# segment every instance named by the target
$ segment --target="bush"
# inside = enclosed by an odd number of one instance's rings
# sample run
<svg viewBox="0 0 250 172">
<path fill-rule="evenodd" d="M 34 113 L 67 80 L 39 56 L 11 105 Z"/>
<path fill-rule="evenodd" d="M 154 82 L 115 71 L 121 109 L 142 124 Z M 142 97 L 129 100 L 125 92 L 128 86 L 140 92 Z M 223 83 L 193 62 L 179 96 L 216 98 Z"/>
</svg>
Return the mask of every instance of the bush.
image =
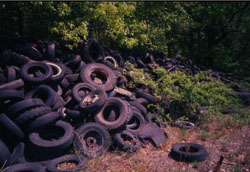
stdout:
<svg viewBox="0 0 250 172">
<path fill-rule="evenodd" d="M 220 115 L 220 109 L 227 108 L 240 108 L 240 103 L 237 97 L 233 94 L 231 89 L 227 87 L 224 83 L 206 75 L 207 71 L 203 71 L 193 76 L 192 75 L 188 75 L 180 71 L 169 73 L 162 67 L 158 67 L 154 69 L 151 73 L 146 73 L 141 69 L 137 69 L 131 64 L 127 62 L 126 64 L 132 69 L 132 72 L 126 74 L 131 76 L 131 80 L 128 82 L 127 87 L 134 88 L 141 84 L 148 86 L 152 89 L 154 94 L 159 100 L 159 105 L 149 105 L 149 110 L 156 112 L 163 117 L 171 120 L 175 120 L 181 118 L 183 119 L 196 120 L 198 119 L 200 113 L 200 109 L 205 107 L 208 113 L 211 113 L 215 115 Z"/>
</svg>

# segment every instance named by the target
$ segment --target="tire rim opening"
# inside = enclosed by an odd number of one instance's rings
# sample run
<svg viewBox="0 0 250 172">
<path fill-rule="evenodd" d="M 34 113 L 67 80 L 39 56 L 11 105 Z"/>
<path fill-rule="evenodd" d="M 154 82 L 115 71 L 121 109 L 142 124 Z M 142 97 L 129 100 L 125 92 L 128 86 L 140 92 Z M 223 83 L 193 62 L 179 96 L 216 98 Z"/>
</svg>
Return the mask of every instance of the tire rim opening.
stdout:
<svg viewBox="0 0 250 172">
<path fill-rule="evenodd" d="M 106 107 L 105 108 L 103 112 L 104 119 L 111 122 L 116 120 L 118 119 L 120 115 L 120 111 L 118 107 L 111 105 L 110 105 Z"/>
<path fill-rule="evenodd" d="M 93 148 L 101 146 L 103 143 L 101 135 L 96 131 L 89 131 L 83 138 L 87 147 L 89 148 Z"/>
<path fill-rule="evenodd" d="M 90 74 L 91 80 L 95 83 L 99 85 L 102 85 L 106 83 L 108 79 L 107 75 L 108 76 L 106 72 L 105 71 L 97 70 L 96 70 L 94 71 Z"/>
<path fill-rule="evenodd" d="M 77 167 L 78 162 L 74 160 L 69 160 L 62 162 L 58 164 L 57 165 L 57 169 L 60 170 L 64 170 L 74 168 L 76 165 Z"/>
<path fill-rule="evenodd" d="M 185 147 L 181 147 L 179 150 L 182 152 L 190 153 L 194 153 L 199 151 L 197 148 L 189 146 Z"/>
</svg>

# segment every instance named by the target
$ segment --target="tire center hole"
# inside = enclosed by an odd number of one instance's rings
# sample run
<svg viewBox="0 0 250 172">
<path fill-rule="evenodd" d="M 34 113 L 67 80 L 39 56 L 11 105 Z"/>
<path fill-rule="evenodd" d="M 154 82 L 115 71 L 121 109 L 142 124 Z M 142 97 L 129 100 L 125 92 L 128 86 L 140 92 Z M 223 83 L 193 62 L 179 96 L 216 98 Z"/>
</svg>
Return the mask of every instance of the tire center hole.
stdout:
<svg viewBox="0 0 250 172">
<path fill-rule="evenodd" d="M 78 164 L 78 162 L 74 160 L 69 160 L 67 161 L 62 162 L 58 164 L 57 165 L 57 169 L 60 170 L 64 170 L 68 169 L 73 168 Z"/>
<path fill-rule="evenodd" d="M 41 77 L 42 74 L 43 76 L 46 72 L 44 68 L 39 66 L 32 66 L 34 67 L 30 67 L 27 72 L 28 72 L 28 75 L 32 77 Z"/>
<path fill-rule="evenodd" d="M 106 107 L 105 108 L 103 112 L 104 119 L 111 122 L 112 121 L 114 121 L 118 119 L 120 115 L 120 111 L 118 107 L 111 105 L 110 105 Z"/>
<path fill-rule="evenodd" d="M 107 81 L 107 76 L 106 72 L 99 70 L 95 70 L 97 71 L 92 72 L 90 76 L 92 81 L 97 84 L 102 85 L 106 83 Z"/>
<path fill-rule="evenodd" d="M 183 147 L 179 149 L 180 151 L 190 153 L 194 153 L 199 151 L 197 148 L 189 146 L 185 147 Z"/>
<path fill-rule="evenodd" d="M 40 137 L 45 140 L 52 141 L 57 140 L 65 134 L 65 132 L 61 127 L 53 126 L 49 126 L 41 128 L 38 132 Z"/>
<path fill-rule="evenodd" d="M 138 129 L 140 127 L 140 123 L 139 119 L 134 116 L 132 118 L 128 123 L 128 125 L 136 123 L 136 126 L 134 127 L 129 128 L 135 130 Z"/>
<path fill-rule="evenodd" d="M 136 141 L 135 143 L 134 139 L 129 136 L 125 134 L 121 134 L 121 138 L 127 143 L 131 145 L 136 145 Z"/>
<path fill-rule="evenodd" d="M 89 131 L 83 138 L 87 147 L 89 148 L 93 148 L 98 147 L 102 145 L 102 138 L 100 134 L 96 131 Z"/>
</svg>

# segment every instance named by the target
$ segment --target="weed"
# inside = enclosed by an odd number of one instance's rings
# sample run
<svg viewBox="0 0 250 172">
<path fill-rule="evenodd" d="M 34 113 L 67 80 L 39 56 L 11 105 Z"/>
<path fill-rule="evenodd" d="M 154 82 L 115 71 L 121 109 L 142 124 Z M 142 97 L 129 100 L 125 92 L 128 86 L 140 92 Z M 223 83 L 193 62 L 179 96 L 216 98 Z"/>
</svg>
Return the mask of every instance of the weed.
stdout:
<svg viewBox="0 0 250 172">
<path fill-rule="evenodd" d="M 199 166 L 199 162 L 195 161 L 193 164 L 193 168 L 197 169 Z"/>
<path fill-rule="evenodd" d="M 130 72 L 124 74 L 130 76 L 130 80 L 127 83 L 127 87 L 132 89 L 133 88 L 141 87 L 143 85 L 148 87 L 153 91 L 154 95 L 159 99 L 159 104 L 149 109 L 160 116 L 166 118 L 170 121 L 183 117 L 186 119 L 192 120 L 194 121 L 199 119 L 200 111 L 203 107 L 207 107 L 206 114 L 206 118 L 208 114 L 221 115 L 220 109 L 227 108 L 237 108 L 240 106 L 240 102 L 237 97 L 233 94 L 231 89 L 224 84 L 223 82 L 215 80 L 216 79 L 207 76 L 207 71 L 203 71 L 198 74 L 194 75 L 188 75 L 180 71 L 169 73 L 162 67 L 158 67 L 154 69 L 151 73 L 146 73 L 141 69 L 135 68 L 131 63 L 127 62 L 125 63 L 131 68 L 132 72 Z M 205 83 L 200 83 L 201 79 L 205 81 Z"/>
</svg>

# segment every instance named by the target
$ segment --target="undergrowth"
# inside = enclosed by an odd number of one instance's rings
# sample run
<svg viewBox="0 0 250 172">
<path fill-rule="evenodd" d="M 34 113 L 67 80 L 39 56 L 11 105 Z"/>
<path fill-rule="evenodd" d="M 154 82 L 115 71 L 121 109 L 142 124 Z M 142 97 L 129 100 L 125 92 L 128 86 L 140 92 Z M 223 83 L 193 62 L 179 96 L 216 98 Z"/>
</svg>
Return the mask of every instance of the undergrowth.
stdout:
<svg viewBox="0 0 250 172">
<path fill-rule="evenodd" d="M 202 71 L 194 76 L 185 74 L 184 72 L 178 71 L 169 73 L 163 68 L 159 66 L 155 68 L 149 73 L 147 73 L 142 69 L 135 68 L 133 64 L 126 62 L 126 65 L 130 67 L 132 71 L 124 73 L 129 76 L 129 79 L 126 86 L 132 89 L 142 85 L 148 86 L 152 90 L 154 95 L 159 101 L 159 103 L 155 105 L 150 104 L 148 109 L 171 122 L 177 119 L 186 119 L 194 121 L 199 120 L 200 110 L 205 108 L 207 115 L 212 114 L 217 116 L 222 115 L 220 111 L 222 109 L 229 108 L 238 110 L 239 112 L 242 106 L 237 96 L 235 96 L 230 88 L 222 82 L 206 75 L 207 71 Z M 238 113 L 242 116 L 247 119 L 249 115 L 245 113 Z"/>
</svg>

